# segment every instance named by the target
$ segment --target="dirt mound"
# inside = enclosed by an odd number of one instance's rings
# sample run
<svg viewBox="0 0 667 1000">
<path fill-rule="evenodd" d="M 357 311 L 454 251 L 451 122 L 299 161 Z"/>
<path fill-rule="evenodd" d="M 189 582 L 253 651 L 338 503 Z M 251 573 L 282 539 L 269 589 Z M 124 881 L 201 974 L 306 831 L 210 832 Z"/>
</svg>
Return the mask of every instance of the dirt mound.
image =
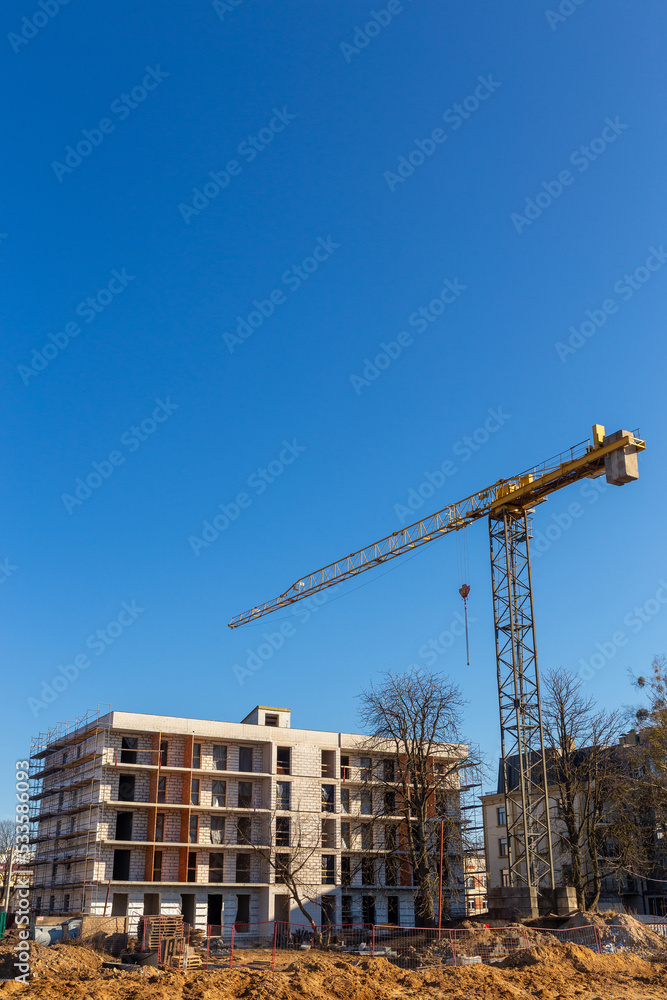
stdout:
<svg viewBox="0 0 667 1000">
<path fill-rule="evenodd" d="M 442 1000 L 528 1000 L 537 996 L 542 1000 L 592 1000 L 667 1000 L 667 978 L 662 967 L 625 954 L 597 956 L 584 947 L 554 944 L 523 951 L 523 965 L 517 955 L 500 966 L 477 965 L 462 968 L 440 967 L 419 971 L 406 971 L 381 958 L 373 959 L 308 952 L 272 974 L 264 970 L 242 969 L 183 973 L 145 968 L 127 973 L 89 968 L 62 974 L 55 963 L 47 974 L 19 992 L 22 996 L 44 1000 L 188 1000 L 382 1000 L 412 1000 L 416 997 Z M 65 955 L 87 950 L 65 945 Z M 15 989 L 15 983 L 0 987 L 0 994 Z"/>
<path fill-rule="evenodd" d="M 564 925 L 565 929 L 575 929 L 593 926 L 598 929 L 602 948 L 610 950 L 625 949 L 641 955 L 667 959 L 667 940 L 647 926 L 630 915 L 609 910 L 594 913 L 580 912 L 572 916 Z"/>
<path fill-rule="evenodd" d="M 33 941 L 30 945 L 30 961 L 33 978 L 41 978 L 53 974 L 57 975 L 99 970 L 104 959 L 100 953 L 82 945 L 60 943 L 49 946 L 43 946 Z M 16 954 L 14 950 L 15 939 L 10 938 L 0 943 L 0 978 L 13 978 L 17 971 L 14 965 Z"/>
<path fill-rule="evenodd" d="M 578 972 L 590 972 L 605 973 L 615 970 L 621 970 L 638 975 L 646 975 L 651 973 L 652 969 L 648 962 L 638 956 L 626 953 L 603 955 L 598 955 L 589 948 L 572 943 L 553 942 L 553 937 L 549 943 L 516 952 L 500 963 L 500 968 L 522 968 L 528 966 L 541 966 L 544 970 L 556 966 L 570 966 Z"/>
</svg>

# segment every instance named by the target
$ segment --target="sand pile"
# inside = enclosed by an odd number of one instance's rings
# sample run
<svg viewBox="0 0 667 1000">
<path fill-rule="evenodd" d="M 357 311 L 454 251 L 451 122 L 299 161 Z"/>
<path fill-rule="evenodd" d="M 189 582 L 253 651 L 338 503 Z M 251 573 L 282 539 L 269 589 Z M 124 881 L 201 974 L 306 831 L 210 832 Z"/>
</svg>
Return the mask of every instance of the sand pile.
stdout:
<svg viewBox="0 0 667 1000">
<path fill-rule="evenodd" d="M 149 969 L 127 973 L 86 968 L 78 972 L 66 972 L 54 964 L 44 977 L 17 991 L 15 983 L 0 986 L 0 998 L 5 991 L 40 1000 L 330 1000 L 446 1000 L 526 1000 L 537 997 L 546 1000 L 667 1000 L 667 976 L 662 965 L 624 954 L 598 956 L 583 947 L 555 944 L 518 953 L 500 967 L 479 965 L 460 968 L 436 967 L 418 971 L 403 970 L 382 958 L 374 959 L 307 953 L 276 972 L 241 969 L 226 971 L 182 973 Z"/>
<path fill-rule="evenodd" d="M 571 917 L 564 926 L 567 930 L 593 926 L 598 928 L 603 948 L 622 948 L 644 956 L 667 959 L 667 939 L 658 934 L 644 924 L 628 914 L 615 912 L 610 910 L 596 913 L 578 913 Z"/>
<path fill-rule="evenodd" d="M 30 945 L 32 975 L 36 978 L 53 974 L 57 975 L 99 970 L 104 960 L 108 957 L 82 945 L 66 944 L 59 943 L 46 947 L 32 941 Z M 16 959 L 13 938 L 0 942 L 0 977 L 13 978 L 17 972 L 13 965 Z"/>
</svg>

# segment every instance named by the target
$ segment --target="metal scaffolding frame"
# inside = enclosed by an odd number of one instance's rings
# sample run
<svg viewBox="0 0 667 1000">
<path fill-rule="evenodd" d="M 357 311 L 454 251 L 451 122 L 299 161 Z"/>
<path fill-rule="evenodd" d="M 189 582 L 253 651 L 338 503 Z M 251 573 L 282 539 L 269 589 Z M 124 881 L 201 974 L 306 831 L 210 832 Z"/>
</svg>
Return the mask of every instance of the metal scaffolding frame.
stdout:
<svg viewBox="0 0 667 1000">
<path fill-rule="evenodd" d="M 489 530 L 501 737 L 501 749 L 507 830 L 509 875 L 510 885 L 552 889 L 555 884 L 548 798 L 547 777 L 535 632 L 529 540 L 530 528 L 527 510 L 505 508 L 489 517 Z"/>
</svg>

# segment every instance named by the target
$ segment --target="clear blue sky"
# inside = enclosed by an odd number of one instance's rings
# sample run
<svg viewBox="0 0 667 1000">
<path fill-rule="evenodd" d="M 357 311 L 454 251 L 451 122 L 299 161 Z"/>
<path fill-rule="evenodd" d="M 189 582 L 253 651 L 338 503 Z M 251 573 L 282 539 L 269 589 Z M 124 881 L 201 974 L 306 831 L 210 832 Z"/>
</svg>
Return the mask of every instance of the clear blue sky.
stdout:
<svg viewBox="0 0 667 1000">
<path fill-rule="evenodd" d="M 587 685 L 609 707 L 633 700 L 626 673 L 666 648 L 667 606 L 655 601 L 640 628 L 623 620 L 653 598 L 667 572 L 664 538 L 665 452 L 664 386 L 667 222 L 664 193 L 667 14 L 659 0 L 586 2 L 555 18 L 556 3 L 416 2 L 381 4 L 226 3 L 116 5 L 9 0 L 3 7 L 2 91 L 6 100 L 0 250 L 4 319 L 4 464 L 2 513 L 5 803 L 10 811 L 13 760 L 24 755 L 32 734 L 105 701 L 120 710 L 239 720 L 257 703 L 292 706 L 295 726 L 347 731 L 356 727 L 356 693 L 382 670 L 425 661 L 423 647 L 448 629 L 461 609 L 455 538 L 443 539 L 411 558 L 354 581 L 309 617 L 292 619 L 293 633 L 240 684 L 237 671 L 288 615 L 231 632 L 230 617 L 281 592 L 298 577 L 401 526 L 400 507 L 448 459 L 456 468 L 420 510 L 425 514 L 587 438 L 593 421 L 614 429 L 640 427 L 647 441 L 639 482 L 587 498 L 575 486 L 537 509 L 534 530 L 543 532 L 577 500 L 583 514 L 534 561 L 540 663 L 576 670 L 620 629 L 628 636 Z M 495 759 L 498 731 L 487 531 L 484 521 L 469 529 L 471 666 L 460 638 L 435 658 L 470 698 L 466 732 Z M 76 657 L 86 665 L 36 717 L 29 706 Z M 487 441 L 468 452 L 463 441 L 500 410 Z M 385 343 L 395 356 L 382 371 L 366 367 Z M 218 516 L 222 530 L 203 546 L 204 523 Z M 220 506 L 237 502 L 243 504 L 225 529 Z M 110 645 L 94 635 L 120 618 Z"/>
</svg>

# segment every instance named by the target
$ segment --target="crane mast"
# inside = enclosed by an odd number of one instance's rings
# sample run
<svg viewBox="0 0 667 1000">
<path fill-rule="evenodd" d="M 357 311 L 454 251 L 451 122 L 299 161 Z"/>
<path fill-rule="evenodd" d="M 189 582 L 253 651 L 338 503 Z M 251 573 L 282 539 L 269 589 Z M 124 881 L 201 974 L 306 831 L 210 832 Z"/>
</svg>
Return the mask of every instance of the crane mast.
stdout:
<svg viewBox="0 0 667 1000">
<path fill-rule="evenodd" d="M 606 475 L 607 482 L 621 486 L 638 478 L 638 453 L 646 448 L 637 431 L 618 431 L 606 437 L 603 425 L 595 424 L 591 438 L 508 480 L 502 479 L 476 493 L 300 579 L 278 597 L 233 618 L 228 627 L 235 628 L 287 606 L 488 516 L 501 740 L 502 769 L 507 827 L 509 885 L 554 888 L 553 854 L 548 803 L 547 761 L 545 754 L 535 630 L 530 553 L 530 513 L 553 493 L 582 479 Z"/>
</svg>

